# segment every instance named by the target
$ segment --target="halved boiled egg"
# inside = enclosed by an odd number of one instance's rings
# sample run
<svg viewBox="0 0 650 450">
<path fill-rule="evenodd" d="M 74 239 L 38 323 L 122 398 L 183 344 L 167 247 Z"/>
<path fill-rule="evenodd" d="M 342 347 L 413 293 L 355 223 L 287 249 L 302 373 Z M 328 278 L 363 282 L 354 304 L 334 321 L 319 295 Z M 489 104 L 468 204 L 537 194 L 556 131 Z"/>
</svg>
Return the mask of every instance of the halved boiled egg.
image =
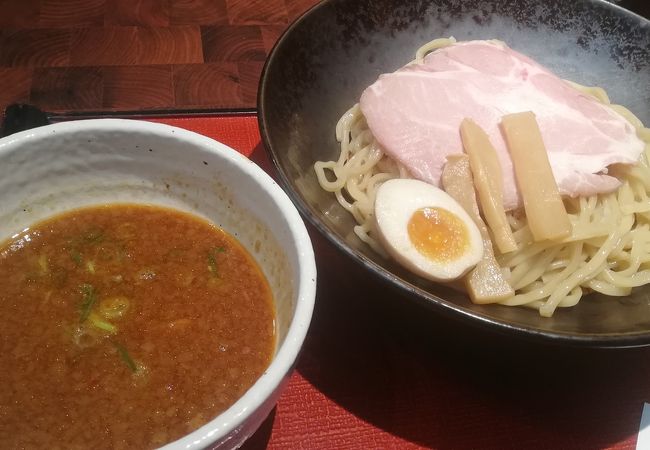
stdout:
<svg viewBox="0 0 650 450">
<path fill-rule="evenodd" d="M 479 262 L 483 255 L 483 241 L 479 230 L 473 221 L 460 205 L 449 194 L 438 188 L 422 181 L 411 179 L 393 179 L 385 182 L 377 189 L 375 203 L 375 217 L 380 238 L 385 248 L 392 257 L 406 268 L 421 276 L 434 281 L 450 281 L 460 277 Z"/>
</svg>

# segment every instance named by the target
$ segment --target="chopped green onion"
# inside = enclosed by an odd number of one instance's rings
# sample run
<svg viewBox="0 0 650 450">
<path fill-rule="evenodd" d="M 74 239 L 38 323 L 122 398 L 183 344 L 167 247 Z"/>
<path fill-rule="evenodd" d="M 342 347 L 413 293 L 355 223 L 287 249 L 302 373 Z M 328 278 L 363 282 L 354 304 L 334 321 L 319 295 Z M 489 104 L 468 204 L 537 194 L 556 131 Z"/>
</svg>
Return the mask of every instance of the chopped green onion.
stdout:
<svg viewBox="0 0 650 450">
<path fill-rule="evenodd" d="M 99 312 L 107 319 L 114 319 L 121 318 L 128 310 L 130 306 L 130 303 L 128 298 L 124 296 L 116 296 L 112 297 L 106 298 L 100 301 L 99 308 Z"/>
<path fill-rule="evenodd" d="M 80 238 L 84 241 L 89 244 L 99 243 L 100 242 L 104 239 L 104 235 L 102 230 L 98 229 L 92 229 L 88 231 Z"/>
<path fill-rule="evenodd" d="M 44 274 L 48 273 L 48 262 L 47 258 L 45 254 L 41 254 L 38 259 L 38 263 L 41 273 Z"/>
<path fill-rule="evenodd" d="M 127 256 L 127 251 L 126 247 L 122 244 L 118 242 L 114 242 L 109 240 L 106 240 L 98 246 L 97 259 L 101 261 L 114 262 L 122 262 Z"/>
<path fill-rule="evenodd" d="M 127 351 L 125 347 L 116 342 L 111 341 L 115 347 L 120 357 L 124 361 L 131 371 L 135 373 L 138 369 L 136 364 Z"/>
<path fill-rule="evenodd" d="M 225 252 L 225 249 L 222 247 L 218 247 L 208 251 L 208 269 L 210 273 L 214 276 L 218 276 L 218 274 L 216 256 L 219 253 Z"/>
<path fill-rule="evenodd" d="M 81 251 L 83 249 L 90 245 L 98 244 L 105 240 L 104 232 L 100 229 L 94 228 L 74 237 L 69 237 L 67 242 L 70 247 L 69 252 L 71 258 L 77 266 L 82 266 L 83 258 Z"/>
<path fill-rule="evenodd" d="M 89 316 L 93 306 L 97 299 L 97 295 L 95 290 L 93 286 L 89 284 L 83 284 L 79 287 L 82 294 L 81 312 L 80 321 L 82 324 Z"/>
<path fill-rule="evenodd" d="M 117 333 L 117 327 L 110 323 L 102 319 L 98 314 L 94 313 L 89 313 L 89 322 L 95 327 L 99 329 L 107 332 L 113 334 Z"/>
<path fill-rule="evenodd" d="M 78 250 L 74 249 L 71 249 L 70 252 L 71 259 L 74 261 L 77 266 L 81 266 L 82 265 L 82 261 L 83 259 L 81 254 Z"/>
</svg>

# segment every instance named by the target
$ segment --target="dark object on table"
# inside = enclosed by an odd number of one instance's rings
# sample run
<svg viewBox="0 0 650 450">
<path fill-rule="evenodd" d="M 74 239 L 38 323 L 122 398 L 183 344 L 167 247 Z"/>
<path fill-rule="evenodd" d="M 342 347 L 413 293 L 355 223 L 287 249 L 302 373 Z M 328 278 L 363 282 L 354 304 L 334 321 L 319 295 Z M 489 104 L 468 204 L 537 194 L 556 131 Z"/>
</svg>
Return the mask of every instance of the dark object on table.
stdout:
<svg viewBox="0 0 650 450">
<path fill-rule="evenodd" d="M 48 125 L 50 122 L 46 114 L 39 109 L 31 105 L 23 104 L 13 104 L 8 106 L 5 110 L 0 137 L 7 136 L 22 131 L 41 126 Z"/>
<path fill-rule="evenodd" d="M 631 296 L 620 298 L 591 295 L 574 308 L 558 310 L 551 319 L 540 317 L 537 311 L 519 308 L 474 305 L 463 294 L 422 280 L 375 253 L 351 232 L 355 221 L 336 201 L 334 196 L 320 189 L 313 169 L 314 161 L 336 159 L 339 152 L 334 130 L 338 118 L 358 100 L 362 91 L 382 73 L 393 71 L 411 61 L 418 46 L 434 38 L 453 36 L 460 40 L 499 38 L 554 71 L 560 76 L 583 84 L 604 86 L 614 102 L 627 106 L 646 124 L 650 123 L 650 21 L 616 6 L 596 0 L 569 2 L 561 0 L 504 0 L 486 1 L 420 0 L 406 3 L 400 0 L 356 1 L 331 0 L 323 2 L 294 23 L 278 42 L 267 61 L 260 85 L 258 101 L 261 134 L 286 189 L 304 215 L 338 248 L 384 282 L 409 296 L 413 301 L 458 320 L 513 335 L 578 346 L 611 347 L 650 345 L 650 286 L 636 290 Z"/>
</svg>

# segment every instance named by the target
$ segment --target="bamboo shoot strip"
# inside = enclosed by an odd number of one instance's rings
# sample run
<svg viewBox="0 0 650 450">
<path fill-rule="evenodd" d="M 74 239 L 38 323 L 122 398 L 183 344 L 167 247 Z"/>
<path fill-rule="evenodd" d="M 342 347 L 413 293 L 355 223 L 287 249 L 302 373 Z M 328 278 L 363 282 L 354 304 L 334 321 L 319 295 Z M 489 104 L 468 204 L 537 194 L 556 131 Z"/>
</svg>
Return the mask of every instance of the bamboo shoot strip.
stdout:
<svg viewBox="0 0 650 450">
<path fill-rule="evenodd" d="M 480 208 L 491 231 L 495 243 L 501 253 L 507 253 L 517 249 L 517 244 L 507 219 L 503 203 L 503 180 L 501 168 L 496 151 L 492 145 L 487 134 L 474 122 L 469 119 L 464 119 L 461 124 L 460 130 L 462 141 L 465 151 L 468 155 L 475 187 L 478 195 Z"/>
<path fill-rule="evenodd" d="M 514 291 L 505 278 L 502 270 L 495 258 L 491 240 L 487 227 L 480 216 L 473 183 L 472 176 L 467 155 L 461 154 L 449 156 L 443 170 L 442 181 L 445 191 L 461 205 L 479 228 L 483 239 L 484 251 L 482 260 L 469 273 L 465 275 L 464 280 L 467 290 L 472 302 L 479 304 L 495 303 L 507 298 L 514 296 Z"/>
<path fill-rule="evenodd" d="M 501 126 L 513 164 L 517 184 L 523 199 L 528 225 L 535 241 L 554 240 L 568 236 L 571 232 L 571 224 L 552 172 L 547 153 L 534 113 L 529 112 L 505 115 L 502 119 Z"/>
</svg>

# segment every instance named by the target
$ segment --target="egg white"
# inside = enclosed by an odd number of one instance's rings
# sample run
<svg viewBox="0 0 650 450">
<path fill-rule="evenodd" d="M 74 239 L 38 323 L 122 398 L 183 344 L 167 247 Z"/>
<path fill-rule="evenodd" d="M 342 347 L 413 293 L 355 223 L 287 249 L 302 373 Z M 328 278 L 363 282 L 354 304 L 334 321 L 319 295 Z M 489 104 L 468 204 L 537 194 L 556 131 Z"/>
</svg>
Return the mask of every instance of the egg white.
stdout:
<svg viewBox="0 0 650 450">
<path fill-rule="evenodd" d="M 393 179 L 385 182 L 377 189 L 375 203 L 375 218 L 379 237 L 386 251 L 399 263 L 416 274 L 433 281 L 444 282 L 459 278 L 480 261 L 483 255 L 483 242 L 479 229 L 459 203 L 441 189 L 422 181 L 411 179 Z M 463 254 L 454 260 L 442 262 L 428 258 L 417 249 L 409 238 L 408 223 L 415 211 L 427 207 L 435 207 L 445 209 L 459 218 L 467 228 L 469 245 Z"/>
</svg>

